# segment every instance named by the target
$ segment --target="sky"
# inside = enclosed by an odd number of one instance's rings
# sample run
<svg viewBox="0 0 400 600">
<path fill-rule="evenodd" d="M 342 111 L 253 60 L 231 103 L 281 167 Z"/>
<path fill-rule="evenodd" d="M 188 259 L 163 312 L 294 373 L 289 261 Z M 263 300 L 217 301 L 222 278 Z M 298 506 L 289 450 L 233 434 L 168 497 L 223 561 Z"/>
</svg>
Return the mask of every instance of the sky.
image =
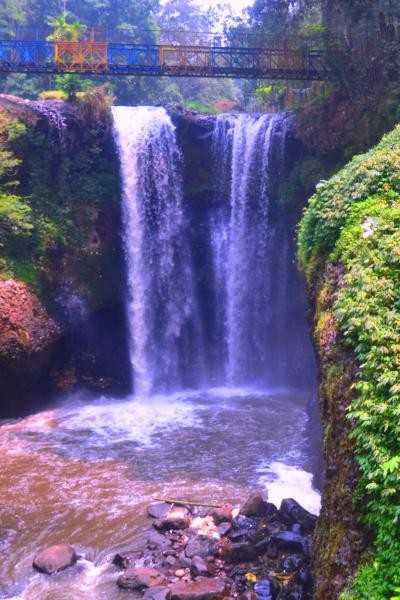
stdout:
<svg viewBox="0 0 400 600">
<path fill-rule="evenodd" d="M 223 0 L 225 1 L 232 5 L 232 8 L 236 11 L 234 12 L 239 12 L 244 8 L 254 3 L 253 2 L 252 0 Z M 197 0 L 197 3 L 204 8 L 207 9 L 217 2 L 210 0 Z"/>
</svg>

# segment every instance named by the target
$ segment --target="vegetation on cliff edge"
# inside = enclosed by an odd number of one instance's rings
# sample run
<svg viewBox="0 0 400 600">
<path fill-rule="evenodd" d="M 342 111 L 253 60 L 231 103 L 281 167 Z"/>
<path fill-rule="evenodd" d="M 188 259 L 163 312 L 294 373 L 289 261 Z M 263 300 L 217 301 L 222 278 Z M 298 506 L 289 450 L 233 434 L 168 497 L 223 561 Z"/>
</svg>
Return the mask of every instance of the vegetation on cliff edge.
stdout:
<svg viewBox="0 0 400 600">
<path fill-rule="evenodd" d="M 300 263 L 310 282 L 318 286 L 319 276 L 327 265 L 338 265 L 343 271 L 343 281 L 337 292 L 332 315 L 338 322 L 344 343 L 348 345 L 356 357 L 359 372 L 353 385 L 356 393 L 348 414 L 353 426 L 352 434 L 356 443 L 356 455 L 361 474 L 358 489 L 358 509 L 375 535 L 374 549 L 343 596 L 347 600 L 396 599 L 400 596 L 400 445 L 400 126 L 383 138 L 381 143 L 365 155 L 355 157 L 348 165 L 328 182 L 321 182 L 300 224 L 298 244 Z M 326 312 L 319 317 L 326 319 Z"/>
</svg>

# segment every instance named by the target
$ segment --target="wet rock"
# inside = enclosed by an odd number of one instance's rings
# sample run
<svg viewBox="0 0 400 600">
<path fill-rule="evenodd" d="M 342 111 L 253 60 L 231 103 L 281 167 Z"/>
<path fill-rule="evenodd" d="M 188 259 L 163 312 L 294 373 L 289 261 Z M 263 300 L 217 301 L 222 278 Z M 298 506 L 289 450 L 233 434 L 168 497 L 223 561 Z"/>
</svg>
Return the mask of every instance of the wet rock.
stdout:
<svg viewBox="0 0 400 600">
<path fill-rule="evenodd" d="M 224 522 L 232 522 L 232 505 L 225 505 L 218 508 L 213 508 L 208 512 L 207 516 L 211 517 L 217 526 Z"/>
<path fill-rule="evenodd" d="M 253 529 L 257 527 L 257 519 L 251 517 L 247 517 L 243 515 L 239 515 L 233 519 L 232 523 L 233 527 L 236 530 L 243 529 L 250 530 L 248 529 Z"/>
<path fill-rule="evenodd" d="M 161 548 L 165 548 L 170 546 L 172 541 L 168 539 L 168 538 L 161 534 L 155 531 L 150 531 L 147 537 L 147 544 L 149 548 L 154 549 L 158 547 Z"/>
<path fill-rule="evenodd" d="M 301 536 L 292 532 L 288 531 L 284 531 L 274 534 L 271 538 L 271 543 L 281 550 L 288 552 L 292 552 L 298 554 L 309 555 L 309 545 L 308 540 Z"/>
<path fill-rule="evenodd" d="M 218 600 L 226 596 L 226 584 L 221 578 L 199 578 L 193 582 L 178 582 L 171 587 L 171 600 Z"/>
<path fill-rule="evenodd" d="M 199 576 L 209 577 L 215 575 L 215 568 L 204 560 L 201 556 L 196 556 L 192 558 L 192 563 L 190 571 L 192 578 L 195 578 Z"/>
<path fill-rule="evenodd" d="M 260 581 L 255 585 L 254 589 L 256 596 L 256 600 L 275 600 L 279 594 L 280 588 L 279 584 L 271 578 L 272 579 L 264 579 Z"/>
<path fill-rule="evenodd" d="M 296 524 L 300 524 L 300 533 L 303 534 L 310 533 L 314 530 L 317 519 L 317 517 L 302 507 L 296 500 L 290 498 L 282 500 L 282 502 L 279 511 L 279 515 L 282 522 L 289 526 Z"/>
<path fill-rule="evenodd" d="M 127 569 L 144 555 L 142 551 L 138 550 L 137 551 L 127 552 L 120 552 L 114 556 L 112 563 L 119 569 Z"/>
<path fill-rule="evenodd" d="M 52 574 L 65 569 L 74 565 L 77 560 L 77 556 L 72 546 L 65 544 L 60 544 L 56 545 L 53 545 L 39 552 L 35 557 L 33 561 L 33 567 L 41 573 Z"/>
<path fill-rule="evenodd" d="M 194 556 L 198 556 L 203 558 L 207 556 L 215 556 L 218 552 L 218 545 L 216 541 L 212 539 L 208 538 L 200 537 L 193 537 L 188 543 L 186 548 L 185 553 L 188 558 L 193 558 Z"/>
<path fill-rule="evenodd" d="M 239 542 L 244 541 L 248 538 L 250 533 L 249 529 L 243 528 L 239 529 L 236 529 L 230 532 L 229 537 L 233 542 Z"/>
<path fill-rule="evenodd" d="M 266 516 L 269 509 L 268 504 L 260 492 L 253 492 L 246 501 L 241 508 L 239 514 L 243 516 L 250 517 L 259 517 Z"/>
<path fill-rule="evenodd" d="M 147 511 L 150 517 L 157 519 L 162 519 L 167 516 L 171 509 L 171 505 L 164 502 L 158 502 L 152 504 L 148 506 Z"/>
<path fill-rule="evenodd" d="M 169 600 L 170 596 L 170 592 L 169 588 L 160 586 L 155 586 L 145 590 L 143 597 L 143 600 Z"/>
<path fill-rule="evenodd" d="M 121 574 L 117 581 L 117 585 L 122 588 L 134 591 L 141 591 L 147 588 L 161 586 L 165 581 L 164 576 L 158 571 L 156 569 L 143 567 L 133 567 L 128 569 Z"/>
<path fill-rule="evenodd" d="M 190 514 L 188 510 L 184 507 L 175 507 L 170 510 L 168 514 L 164 517 L 155 521 L 153 525 L 158 529 L 163 531 L 172 530 L 182 530 L 188 528 L 190 523 Z"/>
<path fill-rule="evenodd" d="M 254 560 L 257 556 L 257 552 L 254 546 L 248 542 L 236 543 L 226 542 L 221 546 L 220 551 L 220 555 L 221 559 L 228 563 L 235 564 L 235 563 L 246 562 Z"/>
</svg>

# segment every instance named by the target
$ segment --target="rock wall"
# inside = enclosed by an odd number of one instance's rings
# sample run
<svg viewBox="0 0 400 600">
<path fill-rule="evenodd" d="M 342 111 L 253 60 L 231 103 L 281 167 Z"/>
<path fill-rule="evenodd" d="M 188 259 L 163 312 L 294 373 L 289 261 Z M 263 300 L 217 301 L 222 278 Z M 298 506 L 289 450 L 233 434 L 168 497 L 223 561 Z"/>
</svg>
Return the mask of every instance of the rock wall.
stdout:
<svg viewBox="0 0 400 600">
<path fill-rule="evenodd" d="M 0 274 L 0 281 L 13 279 L 15 305 L 7 307 L 7 302 L 2 303 L 2 321 L 12 319 L 14 331 L 25 331 L 25 321 L 33 310 L 38 314 L 33 327 L 29 332 L 30 347 L 28 353 L 15 352 L 5 328 L 0 332 L 0 361 L 2 373 L 0 384 L 0 411 L 4 412 L 12 400 L 17 405 L 29 402 L 29 396 L 38 397 L 38 389 L 46 388 L 46 394 L 81 385 L 91 388 L 128 387 L 124 331 L 123 301 L 124 291 L 124 263 L 120 235 L 120 218 L 118 161 L 114 149 L 110 115 L 104 110 L 100 115 L 83 106 L 79 108 L 66 103 L 30 102 L 7 96 L 0 96 L 0 110 L 26 125 L 26 132 L 14 145 L 14 151 L 21 162 L 18 169 L 19 195 L 27 199 L 32 210 L 33 229 L 28 239 L 17 240 L 1 250 L 3 270 Z M 110 360 L 105 351 L 108 343 L 112 349 L 111 356 L 119 358 Z M 110 320 L 114 321 L 116 327 L 110 328 Z M 47 333 L 49 326 L 52 332 L 50 338 Z M 23 345 L 24 334 L 18 343 Z"/>
</svg>

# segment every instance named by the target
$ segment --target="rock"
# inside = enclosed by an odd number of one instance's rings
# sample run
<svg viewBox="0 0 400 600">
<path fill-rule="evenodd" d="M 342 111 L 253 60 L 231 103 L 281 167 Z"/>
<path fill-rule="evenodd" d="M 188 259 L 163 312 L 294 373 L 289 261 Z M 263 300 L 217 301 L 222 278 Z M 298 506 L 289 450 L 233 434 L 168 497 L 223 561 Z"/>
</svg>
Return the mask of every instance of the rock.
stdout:
<svg viewBox="0 0 400 600">
<path fill-rule="evenodd" d="M 150 531 L 147 536 L 147 546 L 150 550 L 154 550 L 158 548 L 162 549 L 170 547 L 172 542 L 166 537 L 157 531 Z"/>
<path fill-rule="evenodd" d="M 285 531 L 274 534 L 271 538 L 271 543 L 279 549 L 287 552 L 291 552 L 299 554 L 309 555 L 309 545 L 308 540 L 299 535 L 289 531 Z"/>
<path fill-rule="evenodd" d="M 53 545 L 39 552 L 35 557 L 33 561 L 33 567 L 41 573 L 52 574 L 65 569 L 74 565 L 77 560 L 77 556 L 72 546 L 65 544 L 60 544 L 56 545 Z"/>
<path fill-rule="evenodd" d="M 175 571 L 175 576 L 179 578 L 183 578 L 185 575 L 185 570 L 183 569 L 179 569 Z"/>
<path fill-rule="evenodd" d="M 132 564 L 142 556 L 142 552 L 138 551 L 138 552 L 117 553 L 114 557 L 112 562 L 117 568 L 121 569 L 125 569 L 129 568 Z"/>
<path fill-rule="evenodd" d="M 247 517 L 243 515 L 239 515 L 233 519 L 232 524 L 234 529 L 253 529 L 257 527 L 257 520 L 253 517 Z"/>
<path fill-rule="evenodd" d="M 164 502 L 159 502 L 151 504 L 147 507 L 147 511 L 150 517 L 157 519 L 162 519 L 167 516 L 171 509 L 171 505 Z"/>
<path fill-rule="evenodd" d="M 249 537 L 250 531 L 249 529 L 242 528 L 240 529 L 236 529 L 230 532 L 229 537 L 233 542 L 239 542 L 244 541 Z"/>
<path fill-rule="evenodd" d="M 298 570 L 302 567 L 303 563 L 303 557 L 299 555 L 293 555 L 285 558 L 282 563 L 282 570 L 283 570 L 288 573 L 292 573 Z"/>
<path fill-rule="evenodd" d="M 176 564 L 177 566 L 185 568 L 190 568 L 192 563 L 191 559 L 186 556 L 184 551 L 183 551 L 179 554 L 178 559 L 178 560 Z"/>
<path fill-rule="evenodd" d="M 297 577 L 298 581 L 302 586 L 304 590 L 309 590 L 312 588 L 313 582 L 313 578 L 310 570 L 304 567 L 302 567 L 299 572 Z"/>
<path fill-rule="evenodd" d="M 116 582 L 119 587 L 133 591 L 141 591 L 147 588 L 161 586 L 165 582 L 165 578 L 160 572 L 155 569 L 146 567 L 132 567 L 125 570 L 120 576 Z"/>
<path fill-rule="evenodd" d="M 257 552 L 254 546 L 247 542 L 237 543 L 225 542 L 220 549 L 220 558 L 224 560 L 225 562 L 233 564 L 235 563 L 246 562 L 254 560 L 257 556 Z"/>
<path fill-rule="evenodd" d="M 317 519 L 317 517 L 302 507 L 296 500 L 291 498 L 282 500 L 282 502 L 279 510 L 279 514 L 281 521 L 286 524 L 284 525 L 291 526 L 295 524 L 299 524 L 301 529 L 300 533 L 303 534 L 310 533 L 314 530 Z"/>
<path fill-rule="evenodd" d="M 212 539 L 208 538 L 200 537 L 193 537 L 188 543 L 185 550 L 185 553 L 188 558 L 192 558 L 195 556 L 199 556 L 203 558 L 207 556 L 215 556 L 218 552 L 218 545 L 216 541 Z"/>
<path fill-rule="evenodd" d="M 170 555 L 166 557 L 165 562 L 167 565 L 172 566 L 176 564 L 177 560 L 174 556 Z"/>
<path fill-rule="evenodd" d="M 253 492 L 249 497 L 241 508 L 239 514 L 243 516 L 250 517 L 259 517 L 266 516 L 269 509 L 268 504 L 260 492 Z"/>
<path fill-rule="evenodd" d="M 218 600 L 226 596 L 226 586 L 224 581 L 219 578 L 199 578 L 193 582 L 178 582 L 171 587 L 171 600 Z"/>
<path fill-rule="evenodd" d="M 188 528 L 190 523 L 190 514 L 188 510 L 184 507 L 176 507 L 172 508 L 166 516 L 154 522 L 153 525 L 158 529 L 163 531 L 176 529 L 180 530 Z"/>
<path fill-rule="evenodd" d="M 155 586 L 150 588 L 149 588 L 145 591 L 143 596 L 143 600 L 169 600 L 170 596 L 170 591 L 167 587 Z"/>
<path fill-rule="evenodd" d="M 217 526 L 224 522 L 232 522 L 232 505 L 224 505 L 219 508 L 213 508 L 206 514 L 211 517 Z"/>
<path fill-rule="evenodd" d="M 192 563 L 190 571 L 192 578 L 197 578 L 195 577 L 202 576 L 209 577 L 214 575 L 215 571 L 214 567 L 206 562 L 201 556 L 196 556 L 192 558 Z"/>
<path fill-rule="evenodd" d="M 216 530 L 220 537 L 222 537 L 226 536 L 231 529 L 232 525 L 230 524 L 232 523 L 224 522 L 219 525 L 218 525 Z"/>
<path fill-rule="evenodd" d="M 275 600 L 279 594 L 280 588 L 279 584 L 275 580 L 271 579 L 263 579 L 256 584 L 254 588 L 256 595 L 256 600 Z"/>
</svg>

